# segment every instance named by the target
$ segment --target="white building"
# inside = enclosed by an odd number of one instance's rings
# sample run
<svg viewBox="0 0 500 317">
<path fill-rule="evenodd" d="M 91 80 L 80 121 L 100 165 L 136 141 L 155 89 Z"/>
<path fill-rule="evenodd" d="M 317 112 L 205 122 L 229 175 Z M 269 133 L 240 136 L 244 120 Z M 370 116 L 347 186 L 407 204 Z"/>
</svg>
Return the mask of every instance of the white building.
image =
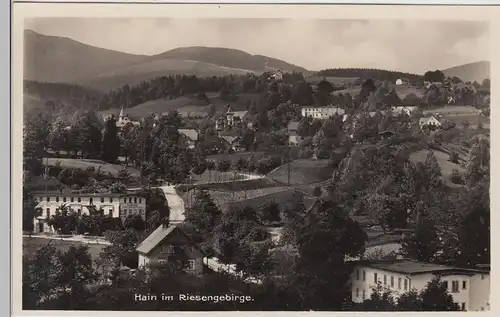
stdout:
<svg viewBox="0 0 500 317">
<path fill-rule="evenodd" d="M 420 111 L 420 108 L 416 106 L 394 106 L 396 107 L 392 107 L 392 110 L 393 114 L 398 115 L 399 115 L 402 113 L 404 113 L 409 116 Z"/>
<path fill-rule="evenodd" d="M 34 223 L 35 232 L 51 232 L 51 228 L 46 223 L 48 219 L 59 211 L 63 204 L 70 210 L 75 212 L 79 215 L 85 214 L 89 215 L 91 209 L 102 210 L 103 214 L 115 218 L 119 218 L 123 221 L 130 215 L 140 215 L 145 221 L 146 211 L 146 199 L 135 193 L 122 194 L 108 193 L 68 193 L 57 191 L 51 192 L 34 192 L 33 195 L 38 203 L 36 207 L 41 209 L 42 215 L 35 218 Z"/>
<path fill-rule="evenodd" d="M 369 298 L 372 291 L 377 286 L 377 282 L 381 283 L 382 287 L 389 289 L 396 298 L 412 289 L 419 292 L 425 288 L 427 284 L 436 276 L 440 276 L 442 281 L 448 286 L 448 291 L 453 297 L 455 302 L 459 304 L 463 310 L 474 311 L 489 310 L 490 282 L 490 277 L 489 270 L 485 269 L 471 269 L 459 268 L 407 260 L 379 260 L 377 261 L 357 261 L 351 276 L 352 288 L 352 298 L 353 302 L 360 303 Z"/>
<path fill-rule="evenodd" d="M 134 121 L 130 120 L 126 114 L 124 114 L 124 108 L 122 107 L 116 121 L 116 127 L 118 127 L 120 129 L 126 126 L 126 125 L 131 124 L 134 126 L 140 126 L 140 122 L 138 121 Z M 110 115 L 105 118 L 105 121 L 111 118 L 111 115 Z"/>
<path fill-rule="evenodd" d="M 273 75 L 272 75 L 269 77 L 275 80 L 279 81 L 283 80 L 283 72 L 280 70 L 276 70 L 278 71 L 275 71 Z"/>
<path fill-rule="evenodd" d="M 404 83 L 402 79 L 397 79 L 396 81 L 396 85 L 403 85 L 403 83 Z"/>
<path fill-rule="evenodd" d="M 435 116 L 429 116 L 431 117 L 420 118 L 419 121 L 419 125 L 421 129 L 425 127 L 434 128 L 439 128 L 443 125 L 442 124 Z"/>
<path fill-rule="evenodd" d="M 341 108 L 335 107 L 303 107 L 301 111 L 303 117 L 309 117 L 309 118 L 325 120 L 335 115 L 339 115 L 343 116 L 345 121 L 345 110 Z"/>
</svg>

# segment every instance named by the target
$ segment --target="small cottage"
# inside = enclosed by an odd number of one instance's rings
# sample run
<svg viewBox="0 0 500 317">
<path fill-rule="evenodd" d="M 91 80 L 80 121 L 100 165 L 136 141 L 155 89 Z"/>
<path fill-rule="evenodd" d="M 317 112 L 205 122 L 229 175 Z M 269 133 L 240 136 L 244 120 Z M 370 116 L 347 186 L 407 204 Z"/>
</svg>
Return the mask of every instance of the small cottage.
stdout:
<svg viewBox="0 0 500 317">
<path fill-rule="evenodd" d="M 177 252 L 182 252 L 186 261 L 186 271 L 196 274 L 202 274 L 204 265 L 203 261 L 204 255 L 202 251 L 192 239 L 177 225 L 167 225 L 163 224 L 154 231 L 142 242 L 137 246 L 136 250 L 138 254 L 138 260 L 139 266 L 145 268 L 156 265 L 165 265 L 174 261 L 178 256 Z"/>
</svg>

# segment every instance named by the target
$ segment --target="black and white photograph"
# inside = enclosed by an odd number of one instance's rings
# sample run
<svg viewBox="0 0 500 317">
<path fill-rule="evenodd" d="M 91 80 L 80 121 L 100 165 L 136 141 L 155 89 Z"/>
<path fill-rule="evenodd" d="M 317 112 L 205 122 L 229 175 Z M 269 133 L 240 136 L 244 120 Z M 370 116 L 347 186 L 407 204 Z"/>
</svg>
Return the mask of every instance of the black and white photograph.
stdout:
<svg viewBox="0 0 500 317">
<path fill-rule="evenodd" d="M 67 14 L 18 16 L 20 44 L 12 58 L 22 60 L 17 109 L 18 149 L 17 208 L 19 262 L 18 300 L 21 311 L 324 311 L 328 312 L 399 311 L 490 311 L 490 125 L 492 18 L 488 7 L 415 7 L 411 19 L 405 6 L 383 7 L 393 18 L 378 18 L 376 6 L 319 6 L 314 10 L 333 13 L 322 17 L 300 16 L 301 7 L 289 8 L 294 14 L 253 13 L 248 6 L 219 5 L 225 16 L 201 16 L 216 6 L 193 6 L 201 17 L 174 15 L 167 4 L 146 6 L 152 15 L 134 14 L 134 6 L 116 4 L 118 15 L 85 14 L 68 5 Z"/>
</svg>

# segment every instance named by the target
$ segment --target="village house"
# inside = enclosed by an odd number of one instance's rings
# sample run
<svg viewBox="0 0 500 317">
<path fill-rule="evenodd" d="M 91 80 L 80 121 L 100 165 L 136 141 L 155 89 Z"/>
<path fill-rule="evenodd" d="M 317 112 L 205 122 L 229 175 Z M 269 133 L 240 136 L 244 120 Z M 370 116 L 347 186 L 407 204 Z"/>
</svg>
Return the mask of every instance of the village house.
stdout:
<svg viewBox="0 0 500 317">
<path fill-rule="evenodd" d="M 183 252 L 187 262 L 186 271 L 198 274 L 203 273 L 204 267 L 203 259 L 204 255 L 202 251 L 197 245 L 179 226 L 162 224 L 154 231 L 142 242 L 137 246 L 136 250 L 138 254 L 138 259 L 139 267 L 146 268 L 150 266 L 159 265 L 170 263 L 178 256 L 175 252 Z"/>
<path fill-rule="evenodd" d="M 42 214 L 34 219 L 34 224 L 35 232 L 40 233 L 44 232 L 50 233 L 52 229 L 48 226 L 47 221 L 50 217 L 60 210 L 63 205 L 79 215 L 90 215 L 91 209 L 100 210 L 105 215 L 115 218 L 120 218 L 123 222 L 129 215 L 140 215 L 144 221 L 146 218 L 146 198 L 142 197 L 137 193 L 132 192 L 127 194 L 113 193 L 77 193 L 61 191 L 43 191 L 41 192 L 33 192 L 33 196 L 38 203 L 36 207 L 42 211 Z"/>
<path fill-rule="evenodd" d="M 283 72 L 280 70 L 278 70 L 274 72 L 270 77 L 270 79 L 273 79 L 277 81 L 282 81 L 283 79 Z"/>
<path fill-rule="evenodd" d="M 434 116 L 431 116 L 429 117 L 420 118 L 419 121 L 419 127 L 422 129 L 426 128 L 430 128 L 431 130 L 440 128 L 442 127 L 442 123 L 439 119 Z"/>
<path fill-rule="evenodd" d="M 219 131 L 223 130 L 228 127 L 242 128 L 245 127 L 250 129 L 253 128 L 253 123 L 251 114 L 247 111 L 232 111 L 229 106 L 227 112 L 222 115 L 216 119 L 216 130 Z"/>
<path fill-rule="evenodd" d="M 231 149 L 232 151 L 237 152 L 245 151 L 247 149 L 241 144 L 242 138 L 239 136 L 221 136 L 221 139 L 225 142 L 227 147 Z"/>
<path fill-rule="evenodd" d="M 121 129 L 129 124 L 133 125 L 134 126 L 140 126 L 140 122 L 138 121 L 133 121 L 129 119 L 128 114 L 127 116 L 124 112 L 124 108 L 122 107 L 116 121 L 116 127 L 120 129 Z M 113 115 L 110 115 L 104 118 L 105 121 L 109 120 L 112 116 Z"/>
<path fill-rule="evenodd" d="M 400 115 L 401 113 L 405 113 L 406 115 L 411 116 L 415 114 L 420 112 L 420 108 L 416 106 L 395 106 L 393 107 L 392 108 L 392 113 L 395 115 Z"/>
<path fill-rule="evenodd" d="M 405 82 L 401 79 L 397 79 L 395 83 L 397 85 L 403 85 L 404 83 Z"/>
<path fill-rule="evenodd" d="M 178 132 L 182 135 L 184 136 L 187 141 L 188 145 L 189 148 L 192 149 L 194 148 L 197 142 L 199 137 L 199 132 L 194 129 L 178 129 Z"/>
<path fill-rule="evenodd" d="M 377 288 L 377 283 L 381 283 L 382 287 L 391 291 L 392 295 L 396 298 L 412 289 L 418 292 L 422 291 L 431 280 L 436 276 L 440 276 L 442 281 L 447 285 L 449 293 L 453 296 L 454 301 L 458 303 L 463 310 L 468 311 L 476 311 L 489 310 L 490 278 L 489 269 L 485 268 L 470 269 L 453 267 L 413 261 L 407 260 L 364 260 L 351 262 L 355 266 L 351 276 L 352 288 L 352 298 L 353 302 L 360 303 L 369 298 L 373 288 Z"/>
<path fill-rule="evenodd" d="M 299 122 L 290 122 L 288 125 L 288 131 L 289 145 L 293 146 L 297 146 L 302 139 L 297 133 L 298 125 L 299 127 Z"/>
<path fill-rule="evenodd" d="M 344 109 L 336 107 L 302 107 L 301 112 L 302 116 L 305 117 L 309 118 L 325 120 L 335 115 L 339 115 L 343 116 L 345 121 L 346 116 Z"/>
</svg>

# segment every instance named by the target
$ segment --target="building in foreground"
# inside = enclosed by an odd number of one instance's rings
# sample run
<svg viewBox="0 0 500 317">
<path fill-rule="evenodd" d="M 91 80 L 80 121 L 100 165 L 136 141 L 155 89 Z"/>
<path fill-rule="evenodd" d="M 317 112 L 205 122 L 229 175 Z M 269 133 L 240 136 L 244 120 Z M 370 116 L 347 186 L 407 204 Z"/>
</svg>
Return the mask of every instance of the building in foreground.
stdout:
<svg viewBox="0 0 500 317">
<path fill-rule="evenodd" d="M 335 107 L 302 107 L 301 112 L 302 116 L 305 117 L 316 119 L 325 120 L 335 115 L 339 115 L 343 117 L 345 121 L 345 110 L 341 108 Z"/>
<path fill-rule="evenodd" d="M 59 211 L 63 205 L 79 215 L 90 215 L 91 209 L 101 210 L 103 214 L 116 218 L 120 218 L 123 222 L 129 215 L 140 215 L 145 221 L 146 213 L 146 199 L 137 193 L 77 193 L 61 191 L 43 191 L 39 192 L 33 192 L 33 196 L 38 203 L 36 207 L 42 211 L 42 214 L 34 219 L 34 224 L 35 232 L 40 233 L 44 232 L 50 233 L 51 229 L 47 222 L 48 219 Z"/>
<path fill-rule="evenodd" d="M 352 262 L 355 266 L 351 276 L 352 288 L 352 298 L 353 302 L 360 303 L 369 298 L 373 288 L 377 287 L 377 282 L 380 282 L 383 288 L 389 289 L 396 298 L 414 288 L 418 293 L 425 288 L 427 284 L 436 276 L 440 276 L 442 281 L 447 285 L 449 293 L 453 296 L 455 302 L 458 303 L 463 310 L 472 311 L 476 311 L 489 310 L 490 282 L 489 268 L 467 269 L 406 260 L 378 260 L 372 261 L 366 260 Z"/>
<path fill-rule="evenodd" d="M 172 261 L 176 255 L 174 253 L 178 251 L 183 252 L 186 258 L 188 264 L 186 270 L 200 275 L 203 272 L 204 264 L 203 260 L 204 254 L 194 241 L 177 225 L 166 225 L 162 224 L 137 246 L 136 250 L 138 254 L 138 259 L 139 267 L 147 268 L 149 266 L 166 264 Z"/>
</svg>

